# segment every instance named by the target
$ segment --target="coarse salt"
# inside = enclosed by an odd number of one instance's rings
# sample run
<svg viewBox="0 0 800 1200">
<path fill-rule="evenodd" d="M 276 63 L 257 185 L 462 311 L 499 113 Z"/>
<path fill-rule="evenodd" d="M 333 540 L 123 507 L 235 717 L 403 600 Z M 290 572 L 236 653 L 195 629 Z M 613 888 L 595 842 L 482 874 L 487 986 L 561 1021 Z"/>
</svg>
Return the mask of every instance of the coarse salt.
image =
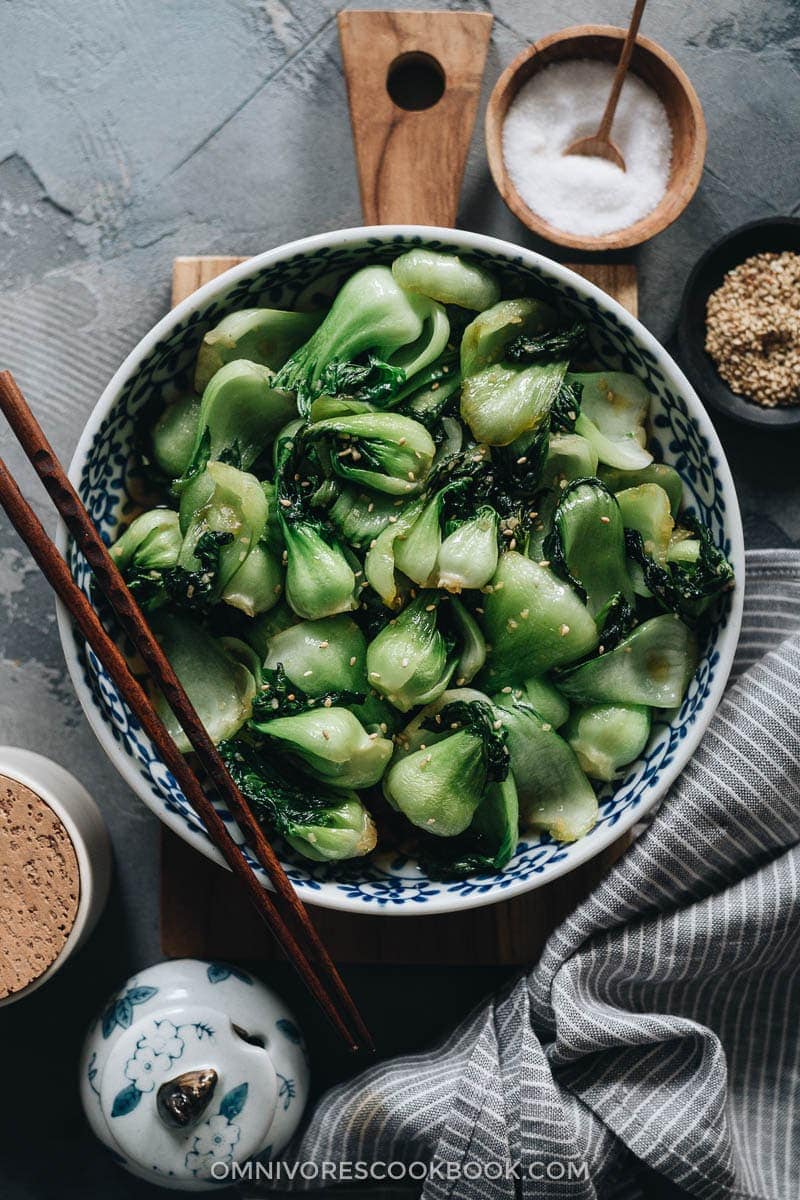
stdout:
<svg viewBox="0 0 800 1200">
<path fill-rule="evenodd" d="M 615 69 L 613 64 L 591 60 L 555 62 L 535 74 L 520 90 L 509 108 L 503 127 L 504 160 L 513 184 L 530 209 L 556 228 L 578 235 L 597 236 L 626 228 L 651 212 L 665 195 L 669 176 L 672 144 L 671 130 L 664 106 L 655 92 L 634 75 L 628 74 L 623 85 L 610 137 L 625 159 L 626 171 L 601 158 L 565 155 L 564 150 L 576 140 L 596 132 L 609 93 Z"/>
</svg>

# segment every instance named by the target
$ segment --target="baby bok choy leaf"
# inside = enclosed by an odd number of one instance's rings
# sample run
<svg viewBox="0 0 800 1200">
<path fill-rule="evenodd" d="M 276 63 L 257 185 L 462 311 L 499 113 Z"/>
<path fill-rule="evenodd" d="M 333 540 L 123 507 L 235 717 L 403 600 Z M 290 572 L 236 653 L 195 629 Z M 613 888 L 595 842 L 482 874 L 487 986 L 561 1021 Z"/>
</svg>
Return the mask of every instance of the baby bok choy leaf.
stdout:
<svg viewBox="0 0 800 1200">
<path fill-rule="evenodd" d="M 428 717 L 412 723 L 414 737 L 405 750 L 403 733 L 399 735 L 400 746 L 384 777 L 384 794 L 390 805 L 405 815 L 412 824 L 436 837 L 449 838 L 462 833 L 469 827 L 482 800 L 488 783 L 503 781 L 508 776 L 509 764 L 503 729 L 496 725 L 497 715 L 486 697 L 479 699 L 456 699 L 429 713 Z"/>
<path fill-rule="evenodd" d="M 617 501 L 598 479 L 581 479 L 570 482 L 563 490 L 554 514 L 552 530 L 544 541 L 544 553 L 556 571 L 584 593 L 589 611 L 595 618 L 614 596 L 622 595 L 629 603 L 633 601 L 633 591 L 626 565 L 626 548 L 622 515 Z"/>
<path fill-rule="evenodd" d="M 652 463 L 653 456 L 646 448 L 645 422 L 649 407 L 649 396 L 643 383 L 636 376 L 621 372 L 592 372 L 588 373 L 569 373 L 567 382 L 581 387 L 581 410 L 575 425 L 575 432 L 587 438 L 596 449 L 600 462 L 612 467 L 628 470 L 642 469 Z"/>
<path fill-rule="evenodd" d="M 181 396 L 167 404 L 154 425 L 150 437 L 152 455 L 156 464 L 168 479 L 174 480 L 184 475 L 189 467 L 194 451 L 201 400 L 197 395 Z"/>
<path fill-rule="evenodd" d="M 240 738 L 220 748 L 231 775 L 250 805 L 257 819 L 271 833 L 278 833 L 298 853 L 314 861 L 336 861 L 365 856 L 373 850 L 378 840 L 374 822 L 356 792 L 306 780 L 298 782 L 293 773 L 286 771 L 273 755 L 268 756 L 248 740 Z"/>
<path fill-rule="evenodd" d="M 584 772 L 592 778 L 609 782 L 618 777 L 622 769 L 639 757 L 648 741 L 651 727 L 651 710 L 643 705 L 598 704 L 579 707 L 573 711 L 562 733 L 574 751 Z"/>
<path fill-rule="evenodd" d="M 363 490 L 345 485 L 329 511 L 330 520 L 346 543 L 357 548 L 367 548 L 389 524 L 392 518 L 397 518 L 398 510 L 395 500 L 391 496 Z"/>
<path fill-rule="evenodd" d="M 640 470 L 625 470 L 613 467 L 601 466 L 598 472 L 599 476 L 612 493 L 617 494 L 624 490 L 634 488 L 644 484 L 655 484 L 663 488 L 669 498 L 671 514 L 675 519 L 683 502 L 683 484 L 680 476 L 676 470 L 667 464 L 653 462 Z"/>
<path fill-rule="evenodd" d="M 175 565 L 183 539 L 180 529 L 178 513 L 166 508 L 157 508 L 141 514 L 135 518 L 110 549 L 111 557 L 122 572 L 158 571 Z"/>
<path fill-rule="evenodd" d="M 394 609 L 400 606 L 402 598 L 396 572 L 398 570 L 396 558 L 401 539 L 408 535 L 425 507 L 425 500 L 417 499 L 396 510 L 396 518 L 383 529 L 371 543 L 364 560 L 364 571 L 367 581 L 386 607 Z"/>
<path fill-rule="evenodd" d="M 560 672 L 556 681 L 559 688 L 569 699 L 581 704 L 613 703 L 636 704 L 659 708 L 672 708 L 680 705 L 697 664 L 696 644 L 690 630 L 675 614 L 665 614 L 650 619 L 635 628 L 615 649 Z"/>
<path fill-rule="evenodd" d="M 289 355 L 311 336 L 321 320 L 320 315 L 261 308 L 237 310 L 225 317 L 205 335 L 198 354 L 194 383 L 197 392 L 203 393 L 211 379 L 224 365 L 233 361 L 244 360 L 267 367 L 274 372 L 283 366 Z"/>
<path fill-rule="evenodd" d="M 435 879 L 460 879 L 476 874 L 487 874 L 502 870 L 514 854 L 519 838 L 519 813 L 517 793 L 513 775 L 509 774 L 503 781 L 488 783 L 471 823 L 462 834 L 448 838 L 424 835 L 418 850 L 419 865 L 429 877 Z"/>
<path fill-rule="evenodd" d="M 206 468 L 189 482 L 183 491 L 180 503 L 180 524 L 183 535 L 183 542 L 176 566 L 188 575 L 182 598 L 188 602 L 208 589 L 212 598 L 220 598 L 265 532 L 268 513 L 268 503 L 265 493 L 255 476 L 220 462 L 210 462 Z M 215 568 L 211 564 L 210 553 L 212 540 L 216 545 L 218 553 Z"/>
<path fill-rule="evenodd" d="M 420 492 L 432 465 L 436 449 L 433 439 L 422 424 L 398 413 L 358 413 L 319 421 L 308 428 L 306 436 L 311 442 L 326 441 L 332 448 L 331 461 L 334 471 L 345 479 L 394 496 L 408 496 Z"/>
<path fill-rule="evenodd" d="M 366 643 L 362 632 L 351 618 L 344 614 L 317 620 L 299 622 L 277 633 L 270 638 L 264 665 L 269 670 L 274 670 L 281 666 L 290 682 L 311 697 L 328 696 L 339 692 L 366 693 Z"/>
<path fill-rule="evenodd" d="M 500 298 L 500 289 L 495 279 L 488 271 L 452 253 L 437 252 L 419 247 L 410 250 L 393 261 L 392 274 L 399 285 L 406 290 L 426 296 L 443 304 L 451 304 L 467 309 L 480 312 L 496 304 Z"/>
<path fill-rule="evenodd" d="M 439 548 L 436 585 L 452 593 L 458 593 L 465 589 L 476 589 L 485 586 L 494 576 L 498 561 L 498 515 L 490 505 L 482 505 L 473 516 L 461 521 L 448 522 L 448 531 Z"/>
<path fill-rule="evenodd" d="M 151 617 L 151 624 L 163 651 L 181 682 L 210 737 L 215 744 L 232 737 L 251 718 L 256 682 L 253 674 L 237 655 L 228 652 L 220 641 L 213 637 L 193 618 L 160 611 Z M 157 712 L 182 753 L 189 753 L 191 746 L 177 719 L 161 693 L 152 685 L 148 685 Z"/>
<path fill-rule="evenodd" d="M 638 531 L 631 529 L 626 534 L 629 556 L 641 569 L 643 580 L 650 592 L 663 607 L 680 615 L 690 622 L 697 622 L 735 583 L 733 567 L 719 548 L 713 542 L 709 529 L 690 515 L 682 517 L 682 532 L 691 536 L 671 540 L 666 549 L 665 560 L 662 564 L 648 552 L 646 544 Z"/>
<path fill-rule="evenodd" d="M 353 557 L 345 550 L 333 528 L 314 506 L 314 497 L 324 485 L 315 465 L 305 455 L 305 444 L 301 429 L 294 430 L 289 426 L 290 433 L 281 433 L 276 447 L 277 511 L 285 548 L 286 571 L 285 592 L 287 602 L 298 616 L 307 620 L 315 620 L 354 610 L 358 604 L 358 590 Z"/>
<path fill-rule="evenodd" d="M 367 647 L 367 676 L 369 684 L 401 712 L 406 712 L 415 706 L 429 704 L 445 690 L 456 668 L 457 658 L 438 625 L 439 596 L 434 592 L 424 591 L 384 627 Z"/>
<path fill-rule="evenodd" d="M 281 521 L 286 547 L 287 558 L 285 591 L 287 601 L 297 615 L 309 621 L 354 610 L 358 604 L 358 589 L 354 569 L 338 540 L 323 524 L 312 519 L 281 514 Z"/>
<path fill-rule="evenodd" d="M 294 396 L 271 386 L 275 375 L 269 368 L 246 360 L 236 360 L 222 367 L 213 376 L 204 390 L 197 420 L 195 439 L 186 473 L 190 477 L 210 459 L 224 461 L 242 470 L 248 470 L 271 444 L 277 434 L 297 413 Z"/>
<path fill-rule="evenodd" d="M 392 741 L 375 733 L 369 735 L 356 717 L 346 708 L 321 706 L 295 715 L 275 718 L 265 721 L 253 720 L 252 727 L 264 736 L 295 764 L 314 778 L 345 788 L 364 788 L 372 786 L 380 780 L 393 751 Z"/>
<path fill-rule="evenodd" d="M 278 373 L 274 386 L 296 392 L 301 415 L 306 415 L 311 401 L 326 388 L 325 373 L 340 372 L 343 364 L 349 364 L 367 354 L 372 354 L 371 365 L 386 363 L 401 349 L 413 346 L 412 357 L 400 365 L 405 373 L 396 377 L 397 384 L 438 356 L 446 346 L 449 326 L 444 330 L 438 320 L 435 335 L 432 330 L 427 338 L 429 358 L 419 344 L 421 339 L 425 340 L 426 322 L 432 324 L 439 307 L 430 299 L 407 292 L 397 284 L 389 267 L 371 266 L 356 272 L 341 288 L 323 322 L 306 343 L 296 350 Z"/>
<path fill-rule="evenodd" d="M 510 361 L 505 354 L 507 346 L 521 336 L 540 335 L 553 327 L 555 320 L 553 311 L 537 299 L 504 300 L 478 315 L 465 330 L 461 345 L 461 418 L 470 428 L 476 441 L 494 446 L 507 446 L 524 435 L 532 435 L 547 423 L 551 407 L 561 387 L 568 363 L 568 357 L 530 364 Z"/>
<path fill-rule="evenodd" d="M 596 795 L 570 746 L 530 704 L 514 696 L 501 693 L 493 699 L 506 733 L 512 771 L 517 789 L 521 826 L 548 832 L 556 841 L 571 842 L 585 835 L 596 824 L 598 809 Z"/>
<path fill-rule="evenodd" d="M 487 667 L 484 673 L 487 685 L 496 688 L 542 674 L 557 666 L 576 661 L 592 651 L 598 643 L 598 633 L 595 621 L 573 588 L 554 574 L 548 567 L 534 562 L 515 550 L 501 555 L 496 573 L 485 595 L 482 623 L 487 639 Z"/>
<path fill-rule="evenodd" d="M 505 355 L 510 362 L 530 363 L 569 359 L 579 351 L 585 343 L 587 335 L 587 327 L 583 321 L 576 321 L 571 325 L 537 334 L 522 334 L 512 340 L 506 348 Z"/>
</svg>

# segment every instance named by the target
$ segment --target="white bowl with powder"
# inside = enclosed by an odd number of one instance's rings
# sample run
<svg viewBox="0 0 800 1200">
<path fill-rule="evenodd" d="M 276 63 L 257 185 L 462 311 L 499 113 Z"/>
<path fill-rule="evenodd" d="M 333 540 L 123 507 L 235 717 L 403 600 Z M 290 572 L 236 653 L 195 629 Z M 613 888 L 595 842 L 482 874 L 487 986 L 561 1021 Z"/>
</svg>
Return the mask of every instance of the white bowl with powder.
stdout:
<svg viewBox="0 0 800 1200">
<path fill-rule="evenodd" d="M 625 161 L 625 170 L 603 159 L 563 154 L 572 143 L 597 131 L 611 87 L 625 32 L 614 27 L 580 26 L 550 34 L 521 53 L 502 74 L 491 95 L 486 116 L 487 153 L 493 178 L 508 207 L 534 232 L 557 244 L 586 251 L 616 250 L 639 244 L 667 227 L 684 210 L 700 182 L 706 146 L 706 127 L 699 99 L 682 69 L 662 48 L 645 38 L 636 39 L 629 71 L 622 88 L 611 134 Z"/>
<path fill-rule="evenodd" d="M 0 1007 L 24 998 L 53 976 L 90 934 L 104 906 L 109 888 L 111 864 L 110 840 L 99 809 L 84 787 L 61 766 L 29 750 L 0 746 Z"/>
</svg>

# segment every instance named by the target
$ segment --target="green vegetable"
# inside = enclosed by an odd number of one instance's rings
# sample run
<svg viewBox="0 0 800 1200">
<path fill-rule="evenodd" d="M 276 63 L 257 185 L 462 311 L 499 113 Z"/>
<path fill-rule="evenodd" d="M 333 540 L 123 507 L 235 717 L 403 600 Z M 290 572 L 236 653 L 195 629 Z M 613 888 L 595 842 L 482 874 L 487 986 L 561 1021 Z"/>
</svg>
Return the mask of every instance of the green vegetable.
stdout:
<svg viewBox="0 0 800 1200">
<path fill-rule="evenodd" d="M 283 835 L 290 846 L 297 852 L 314 861 L 338 861 L 367 855 L 374 849 L 377 842 L 377 832 L 371 816 L 357 796 L 353 794 L 338 804 L 315 813 L 311 821 L 304 824 L 296 821 L 286 826 Z"/>
<path fill-rule="evenodd" d="M 188 583 L 187 589 L 209 583 L 216 597 L 222 595 L 263 535 L 266 527 L 268 504 L 264 491 L 255 476 L 219 462 L 210 462 L 204 471 L 191 480 L 184 489 L 180 504 L 180 526 L 183 533 L 183 541 L 177 564 L 186 573 L 199 573 L 200 578 Z M 203 578 L 209 574 L 208 564 L 198 552 L 210 532 L 217 539 L 218 557 L 214 581 Z"/>
<path fill-rule="evenodd" d="M 169 509 L 159 508 L 146 512 L 135 518 L 110 549 L 110 555 L 120 570 L 125 574 L 131 567 L 136 571 L 152 571 L 175 566 L 182 542 L 178 514 Z"/>
<path fill-rule="evenodd" d="M 554 514 L 566 484 L 574 480 L 594 477 L 597 473 L 598 460 L 596 452 L 589 442 L 578 434 L 552 434 L 548 441 L 546 458 L 542 468 L 540 481 L 541 491 L 536 495 L 534 509 L 536 516 L 530 518 L 533 527 L 528 532 L 526 549 L 529 556 L 537 560 L 547 557 L 544 550 L 544 542 L 552 528 Z"/>
<path fill-rule="evenodd" d="M 556 666 L 575 661 L 593 650 L 598 641 L 598 632 L 592 616 L 570 585 L 562 581 L 547 567 L 537 564 L 516 552 L 508 552 L 501 556 L 496 575 L 484 600 L 483 627 L 491 649 L 488 653 L 488 680 L 496 679 L 499 686 L 513 680 L 523 680 L 543 673 Z"/>
<path fill-rule="evenodd" d="M 403 348 L 413 347 L 411 358 L 401 364 L 406 378 L 435 359 L 445 347 L 449 328 L 443 332 L 440 320 L 426 333 L 426 322 L 432 326 L 437 307 L 434 302 L 407 292 L 397 285 L 388 267 L 372 266 L 358 271 L 341 288 L 323 322 L 306 343 L 293 353 L 276 377 L 275 386 L 296 392 L 301 412 L 306 412 L 312 399 L 324 390 L 323 374 L 333 364 L 349 363 L 368 352 L 385 364 Z M 429 358 L 420 346 L 420 339 L 426 341 Z"/>
<path fill-rule="evenodd" d="M 412 495 L 420 491 L 431 467 L 436 450 L 433 440 L 423 425 L 401 414 L 390 413 L 360 413 L 321 421 L 308 427 L 307 437 L 313 441 L 328 439 L 333 443 L 332 466 L 336 473 L 349 480 L 395 496 Z"/>
<path fill-rule="evenodd" d="M 388 524 L 371 544 L 364 561 L 364 570 L 367 581 L 388 608 L 393 609 L 399 606 L 401 599 L 396 577 L 396 556 L 399 546 L 399 539 L 407 536 L 424 509 L 424 500 L 416 500 L 409 504 L 396 510 L 397 518 L 395 522 Z"/>
<path fill-rule="evenodd" d="M 299 519 L 289 520 L 281 518 L 288 559 L 286 569 L 286 599 L 297 615 L 308 620 L 314 620 L 354 610 L 358 603 L 358 587 L 354 571 L 343 550 L 335 538 L 328 539 L 320 526 Z"/>
<path fill-rule="evenodd" d="M 622 490 L 617 493 L 617 499 L 625 528 L 634 530 L 641 535 L 645 553 L 663 566 L 666 561 L 674 526 L 674 522 L 671 513 L 669 496 L 663 488 L 653 483 L 644 483 L 637 486 Z"/>
<path fill-rule="evenodd" d="M 584 322 L 578 321 L 569 326 L 537 335 L 522 334 L 509 343 L 505 352 L 506 357 L 510 362 L 529 363 L 568 359 L 585 344 L 587 333 L 587 328 Z"/>
<path fill-rule="evenodd" d="M 225 461 L 243 470 L 248 470 L 272 442 L 277 434 L 296 413 L 294 397 L 286 391 L 279 391 L 272 386 L 274 374 L 269 368 L 246 360 L 236 360 L 218 369 L 204 390 L 197 420 L 195 439 L 188 469 L 188 473 L 208 459 Z"/>
<path fill-rule="evenodd" d="M 293 761 L 315 778 L 346 788 L 364 788 L 372 786 L 380 780 L 393 751 L 391 740 L 367 732 L 354 715 L 345 708 L 332 706 L 310 709 L 293 716 L 279 717 L 266 721 L 253 721 L 253 727 L 266 737 Z"/>
<path fill-rule="evenodd" d="M 591 373 L 570 373 L 567 378 L 568 383 L 581 385 L 581 411 L 575 426 L 575 432 L 587 438 L 596 449 L 600 462 L 612 467 L 628 470 L 642 469 L 652 463 L 652 455 L 646 448 L 646 435 L 644 424 L 649 406 L 649 396 L 642 382 L 635 376 L 621 372 L 595 372 Z"/>
<path fill-rule="evenodd" d="M 186 395 L 177 399 L 166 406 L 156 422 L 151 435 L 152 453 L 157 465 L 169 479 L 176 479 L 184 475 L 192 458 L 194 448 L 201 401 L 196 395 Z"/>
<path fill-rule="evenodd" d="M 498 515 L 489 505 L 483 505 L 473 517 L 457 524 L 443 541 L 439 550 L 437 586 L 453 593 L 458 593 L 467 588 L 477 589 L 486 585 L 494 576 L 498 562 Z"/>
<path fill-rule="evenodd" d="M 672 708 L 680 705 L 696 666 L 697 658 L 696 646 L 690 630 L 677 616 L 665 614 L 646 621 L 637 627 L 613 650 L 562 672 L 557 679 L 558 688 L 570 699 L 582 704 L 607 703 L 639 704 L 659 708 Z"/>
<path fill-rule="evenodd" d="M 346 543 L 359 548 L 367 547 L 389 524 L 392 517 L 397 518 L 398 510 L 395 499 L 388 495 L 361 490 L 345 486 L 330 510 L 330 520 Z"/>
<path fill-rule="evenodd" d="M 269 611 L 278 601 L 284 589 L 283 580 L 283 571 L 280 564 L 265 542 L 261 541 L 251 548 L 244 561 L 223 590 L 221 598 L 224 603 L 240 610 L 250 617 Z"/>
<path fill-rule="evenodd" d="M 683 501 L 683 484 L 680 476 L 675 469 L 665 464 L 653 462 L 640 470 L 626 470 L 605 466 L 599 467 L 599 475 L 610 491 L 616 494 L 625 489 L 636 487 L 642 484 L 656 484 L 666 491 L 670 501 L 670 507 L 673 518 L 677 517 Z"/>
<path fill-rule="evenodd" d="M 476 441 L 496 446 L 507 446 L 525 434 L 534 433 L 544 425 L 563 381 L 567 364 L 566 359 L 524 366 L 505 359 L 505 348 L 520 335 L 530 336 L 544 332 L 552 326 L 554 318 L 552 310 L 538 300 L 503 301 L 477 316 L 464 332 L 461 348 L 461 372 L 462 376 L 461 417 L 470 428 Z"/>
<path fill-rule="evenodd" d="M 435 585 L 437 566 L 442 543 L 441 526 L 442 512 L 445 492 L 441 489 L 424 506 L 408 531 L 399 533 L 393 544 L 396 569 L 400 570 L 411 580 L 421 586 Z"/>
<path fill-rule="evenodd" d="M 379 632 L 367 649 L 368 683 L 403 713 L 416 706 L 429 704 L 445 690 L 454 672 L 457 660 L 449 652 L 447 643 L 439 629 L 437 621 L 439 599 L 435 592 L 424 591 Z"/>
<path fill-rule="evenodd" d="M 529 705 L 547 722 L 557 729 L 566 722 L 570 712 L 569 703 L 550 680 L 542 676 L 529 678 L 513 687 L 506 685 L 501 694 L 505 696 L 513 695 L 513 698 Z"/>
<path fill-rule="evenodd" d="M 617 501 L 598 480 L 574 480 L 563 491 L 554 515 L 553 528 L 544 545 L 545 554 L 557 572 L 584 591 L 589 612 L 596 617 L 615 595 L 622 594 L 630 603 L 634 596 L 626 566 L 626 549 L 622 517 Z"/>
<path fill-rule="evenodd" d="M 435 736 L 415 750 L 403 751 L 403 734 L 399 735 L 401 746 L 384 777 L 384 795 L 389 803 L 425 832 L 440 837 L 453 837 L 467 829 L 482 799 L 488 782 L 504 780 L 509 772 L 503 732 L 495 728 L 495 713 L 489 702 L 484 699 L 448 703 L 424 724 Z M 415 731 L 418 737 L 422 731 L 419 727 Z"/>
<path fill-rule="evenodd" d="M 272 371 L 278 370 L 286 360 L 313 332 L 319 323 L 319 315 L 260 308 L 237 311 L 228 315 L 213 329 L 205 335 L 198 355 L 194 383 L 196 391 L 202 394 L 213 376 L 227 363 L 238 360 L 245 360 L 268 367 Z"/>
<path fill-rule="evenodd" d="M 270 833 L 278 833 L 300 854 L 314 861 L 337 861 L 366 855 L 376 846 L 377 836 L 374 822 L 355 792 L 305 780 L 300 785 L 276 762 L 273 755 L 269 759 L 249 743 L 238 740 L 222 747 L 222 753 L 231 774 L 259 820 Z"/>
<path fill-rule="evenodd" d="M 196 620 L 161 611 L 151 618 L 151 624 L 163 651 L 175 671 L 202 723 L 215 744 L 232 737 L 250 719 L 257 683 L 252 673 L 216 639 L 209 635 Z M 189 753 L 191 746 L 177 719 L 161 693 L 148 683 L 148 688 L 159 716 L 182 753 Z"/>
<path fill-rule="evenodd" d="M 532 706 L 524 701 L 501 693 L 493 699 L 506 731 L 512 771 L 517 788 L 521 825 L 545 831 L 558 841 L 571 842 L 585 835 L 596 824 L 598 808 L 595 794 L 570 746 Z"/>
<path fill-rule="evenodd" d="M 644 749 L 649 738 L 651 725 L 650 709 L 640 705 L 598 704 L 576 708 L 562 732 L 574 751 L 583 770 L 588 776 L 603 781 L 610 781 L 618 777 L 622 768 L 637 759 Z"/>
<path fill-rule="evenodd" d="M 453 597 L 450 601 L 448 608 L 449 615 L 457 633 L 457 639 L 461 647 L 460 655 L 455 673 L 458 688 L 470 683 L 483 667 L 486 660 L 486 645 L 482 632 L 474 616 L 461 601 Z"/>
<path fill-rule="evenodd" d="M 395 259 L 392 265 L 392 272 L 397 283 L 406 290 L 424 295 L 443 304 L 452 304 L 479 312 L 497 303 L 500 298 L 500 288 L 490 273 L 454 254 L 432 251 L 421 248 L 416 248 Z"/>
<path fill-rule="evenodd" d="M 684 540 L 697 543 L 676 553 L 679 542 L 670 543 L 667 549 L 665 565 L 661 565 L 647 550 L 639 532 L 631 529 L 626 534 L 629 555 L 641 568 L 644 582 L 649 590 L 664 607 L 694 622 L 704 615 L 734 583 L 733 567 L 719 548 L 715 547 L 709 529 L 691 517 L 683 516 L 683 525 L 696 537 Z"/>
<path fill-rule="evenodd" d="M 275 670 L 281 664 L 288 679 L 311 697 L 318 697 L 341 690 L 357 693 L 366 692 L 366 644 L 363 633 L 349 616 L 339 615 L 318 620 L 299 622 L 279 632 L 270 638 L 264 664 L 266 668 Z"/>
</svg>

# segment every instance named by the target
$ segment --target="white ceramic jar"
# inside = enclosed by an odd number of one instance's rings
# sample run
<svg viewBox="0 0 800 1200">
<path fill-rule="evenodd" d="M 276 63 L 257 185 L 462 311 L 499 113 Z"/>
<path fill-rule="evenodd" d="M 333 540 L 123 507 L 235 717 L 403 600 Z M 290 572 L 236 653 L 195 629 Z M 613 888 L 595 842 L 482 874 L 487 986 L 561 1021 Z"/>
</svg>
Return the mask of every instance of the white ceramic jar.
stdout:
<svg viewBox="0 0 800 1200">
<path fill-rule="evenodd" d="M 26 985 L 0 999 L 0 1006 L 15 1002 L 30 994 L 54 975 L 87 938 L 94 927 L 107 899 L 111 869 L 111 847 L 106 827 L 99 808 L 84 787 L 63 767 L 32 751 L 5 746 L 0 748 L 0 776 L 24 786 L 44 803 L 58 819 L 72 844 L 77 862 L 79 892 L 72 926 L 58 954 L 46 968 Z"/>
<path fill-rule="evenodd" d="M 244 1177 L 236 1169 L 253 1158 L 270 1159 L 282 1150 L 297 1128 L 308 1094 L 308 1063 L 302 1036 L 292 1015 L 275 993 L 247 972 L 228 964 L 185 959 L 156 964 L 127 980 L 90 1026 L 80 1060 L 80 1089 L 83 1106 L 93 1131 L 127 1170 L 160 1186 L 193 1191 L 229 1185 Z"/>
</svg>

